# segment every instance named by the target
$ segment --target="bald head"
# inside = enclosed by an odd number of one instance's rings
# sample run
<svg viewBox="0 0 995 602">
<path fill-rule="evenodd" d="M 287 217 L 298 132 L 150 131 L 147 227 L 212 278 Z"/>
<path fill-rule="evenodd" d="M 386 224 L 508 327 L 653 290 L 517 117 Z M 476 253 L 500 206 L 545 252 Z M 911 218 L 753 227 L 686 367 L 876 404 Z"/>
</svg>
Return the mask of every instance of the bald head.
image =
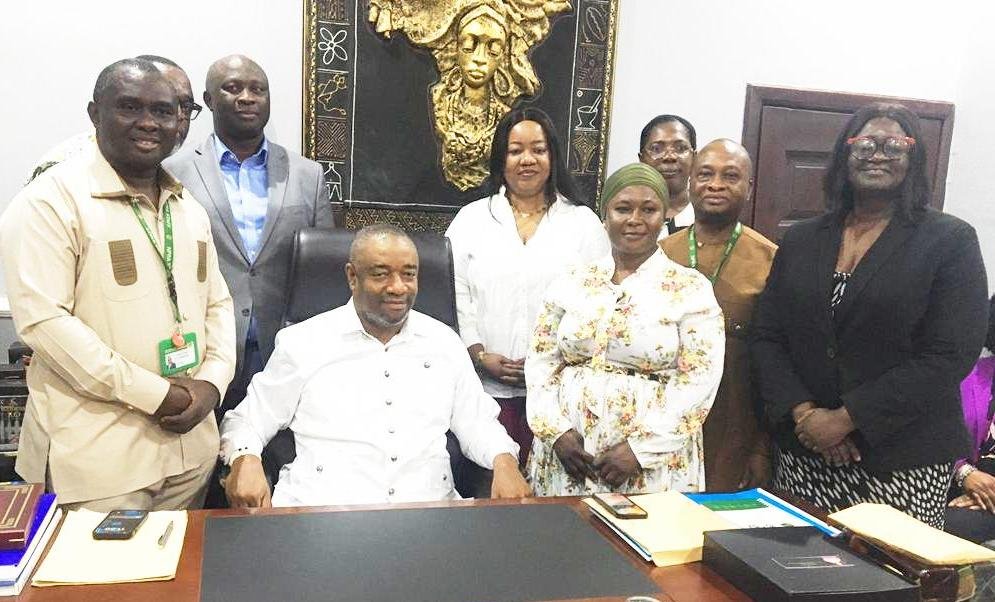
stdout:
<svg viewBox="0 0 995 602">
<path fill-rule="evenodd" d="M 243 55 L 235 54 L 218 59 L 208 69 L 205 86 L 208 91 L 213 91 L 221 86 L 227 74 L 233 71 L 250 73 L 260 78 L 268 84 L 267 76 L 261 67 L 253 60 Z"/>
<path fill-rule="evenodd" d="M 250 155 L 262 140 L 264 128 L 270 116 L 270 100 L 268 79 L 262 68 L 252 60 L 242 55 L 230 55 L 216 61 L 209 67 L 204 95 L 205 104 L 212 110 L 215 131 L 225 144 L 239 155 L 241 151 L 233 146 L 250 148 Z"/>
<path fill-rule="evenodd" d="M 698 157 L 696 158 L 695 165 L 701 160 L 701 155 L 711 152 L 723 157 L 735 160 L 741 162 L 741 166 L 752 179 L 752 160 L 747 150 L 740 144 L 730 139 L 721 138 L 712 141 L 707 144 L 698 151 Z"/>
<path fill-rule="evenodd" d="M 690 183 L 690 200 L 694 209 L 696 222 L 702 222 L 714 225 L 724 225 L 738 220 L 743 203 L 750 196 L 752 189 L 752 160 L 743 146 L 729 139 L 718 139 L 707 144 L 699 150 L 691 168 Z"/>
</svg>

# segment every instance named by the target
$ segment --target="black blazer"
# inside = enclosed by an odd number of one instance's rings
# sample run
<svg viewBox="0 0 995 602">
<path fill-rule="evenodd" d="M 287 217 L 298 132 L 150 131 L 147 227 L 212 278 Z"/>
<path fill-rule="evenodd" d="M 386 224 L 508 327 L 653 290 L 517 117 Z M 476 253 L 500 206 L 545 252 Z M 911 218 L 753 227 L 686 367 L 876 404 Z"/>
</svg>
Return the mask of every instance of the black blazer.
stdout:
<svg viewBox="0 0 995 602">
<path fill-rule="evenodd" d="M 944 462 L 968 455 L 969 443 L 962 415 L 959 385 L 977 359 L 985 337 L 988 311 L 985 270 L 975 229 L 958 218 L 930 210 L 912 223 L 896 216 L 856 267 L 833 316 L 829 308 L 834 271 L 842 234 L 842 219 L 833 213 L 796 224 L 787 231 L 776 255 L 764 292 L 759 298 L 751 336 L 751 359 L 764 408 L 779 445 L 798 453 L 807 453 L 796 439 L 790 409 L 805 401 L 814 401 L 819 407 L 836 408 L 845 404 L 857 428 L 855 436 L 865 469 L 879 473 Z"/>
</svg>

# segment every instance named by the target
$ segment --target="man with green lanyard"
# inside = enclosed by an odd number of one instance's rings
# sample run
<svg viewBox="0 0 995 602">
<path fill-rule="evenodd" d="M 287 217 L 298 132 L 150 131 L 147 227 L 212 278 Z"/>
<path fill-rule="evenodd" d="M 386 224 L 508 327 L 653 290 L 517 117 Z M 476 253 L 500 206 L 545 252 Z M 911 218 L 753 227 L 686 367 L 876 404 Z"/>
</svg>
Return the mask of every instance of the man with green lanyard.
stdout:
<svg viewBox="0 0 995 602">
<path fill-rule="evenodd" d="M 232 377 L 235 363 L 234 320 L 231 297 L 220 273 L 207 214 L 160 165 L 175 144 L 180 113 L 176 90 L 151 62 L 128 58 L 108 66 L 98 76 L 88 113 L 96 129 L 96 144 L 79 156 L 48 170 L 23 188 L 0 219 L 0 247 L 14 321 L 20 338 L 34 350 L 28 377 L 29 399 L 21 432 L 16 471 L 29 482 L 44 482 L 67 507 L 104 511 L 120 508 L 157 510 L 200 507 L 219 449 L 218 429 L 212 412 Z"/>
<path fill-rule="evenodd" d="M 754 305 L 765 284 L 777 246 L 759 233 L 739 222 L 740 211 L 752 188 L 752 162 L 745 148 L 731 140 L 719 139 L 700 149 L 691 168 L 689 190 L 695 217 L 693 226 L 660 242 L 664 252 L 677 263 L 698 269 L 712 281 L 716 298 L 724 314 L 726 327 L 726 350 L 723 375 L 715 401 L 704 426 L 705 483 L 708 491 L 727 491 L 760 485 L 770 477 L 770 456 L 768 436 L 763 432 L 757 411 L 748 363 L 747 334 Z"/>
</svg>

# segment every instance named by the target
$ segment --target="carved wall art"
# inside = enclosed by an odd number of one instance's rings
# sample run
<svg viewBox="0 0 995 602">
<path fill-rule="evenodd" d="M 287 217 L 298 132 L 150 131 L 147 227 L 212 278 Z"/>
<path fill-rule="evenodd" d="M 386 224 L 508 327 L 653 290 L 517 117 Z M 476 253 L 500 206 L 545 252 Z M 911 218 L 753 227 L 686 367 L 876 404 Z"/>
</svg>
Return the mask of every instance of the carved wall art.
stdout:
<svg viewBox="0 0 995 602">
<path fill-rule="evenodd" d="M 554 120 L 568 165 L 589 202 L 596 198 L 603 180 L 608 136 L 617 0 L 305 0 L 304 153 L 324 166 L 330 201 L 350 227 L 385 220 L 436 230 L 443 229 L 460 206 L 485 195 L 490 147 L 495 125 L 510 108 L 531 105 L 544 109 Z"/>
</svg>

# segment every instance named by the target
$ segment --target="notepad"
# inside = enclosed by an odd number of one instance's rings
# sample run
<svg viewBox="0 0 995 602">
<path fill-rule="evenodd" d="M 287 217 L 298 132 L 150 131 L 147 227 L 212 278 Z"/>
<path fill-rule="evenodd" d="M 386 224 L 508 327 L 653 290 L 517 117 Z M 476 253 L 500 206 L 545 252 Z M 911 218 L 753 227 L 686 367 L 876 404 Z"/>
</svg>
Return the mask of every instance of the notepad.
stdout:
<svg viewBox="0 0 995 602">
<path fill-rule="evenodd" d="M 145 522 L 130 540 L 94 540 L 91 532 L 107 514 L 78 509 L 68 513 L 55 541 L 31 582 L 35 586 L 101 584 L 169 580 L 175 577 L 187 523 L 187 513 L 183 511 L 151 512 Z M 174 527 L 162 548 L 158 542 L 171 520 Z"/>
<path fill-rule="evenodd" d="M 645 559 L 651 561 L 658 566 L 668 566 L 700 561 L 705 531 L 737 528 L 734 524 L 709 509 L 694 502 L 678 492 L 670 491 L 658 493 L 630 496 L 633 501 L 647 511 L 648 517 L 644 519 L 617 519 L 590 497 L 584 500 L 596 515 L 617 533 Z"/>
<path fill-rule="evenodd" d="M 995 561 L 995 552 L 989 549 L 934 528 L 886 504 L 863 503 L 830 515 L 829 519 L 846 527 L 855 533 L 880 546 L 900 552 L 924 564 L 933 566 L 958 565 Z"/>
</svg>

